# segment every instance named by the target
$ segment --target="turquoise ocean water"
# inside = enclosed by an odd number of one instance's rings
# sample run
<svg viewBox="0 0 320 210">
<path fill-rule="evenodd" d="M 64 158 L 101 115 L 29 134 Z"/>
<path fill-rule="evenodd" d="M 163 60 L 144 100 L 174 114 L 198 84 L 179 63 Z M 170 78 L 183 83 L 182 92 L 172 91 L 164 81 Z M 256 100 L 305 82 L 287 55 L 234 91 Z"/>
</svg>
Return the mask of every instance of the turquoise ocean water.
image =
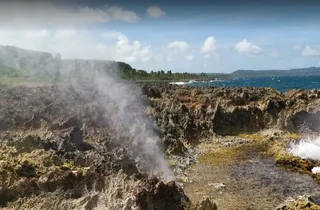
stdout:
<svg viewBox="0 0 320 210">
<path fill-rule="evenodd" d="M 208 82 L 197 82 L 187 84 L 190 86 L 203 86 L 236 87 L 249 87 L 247 86 L 256 87 L 271 87 L 276 89 L 280 91 L 280 92 L 284 92 L 291 89 L 320 89 L 320 75 L 315 76 L 311 76 L 289 76 L 267 77 L 245 78 L 238 78 L 227 80 L 216 81 Z"/>
</svg>

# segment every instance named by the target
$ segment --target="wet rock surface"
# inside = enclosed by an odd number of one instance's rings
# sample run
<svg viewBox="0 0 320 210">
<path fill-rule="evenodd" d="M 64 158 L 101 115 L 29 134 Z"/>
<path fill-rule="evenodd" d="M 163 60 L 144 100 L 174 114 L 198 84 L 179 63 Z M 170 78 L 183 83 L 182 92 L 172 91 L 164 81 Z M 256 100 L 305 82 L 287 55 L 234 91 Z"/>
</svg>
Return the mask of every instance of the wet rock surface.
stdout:
<svg viewBox="0 0 320 210">
<path fill-rule="evenodd" d="M 202 150 L 206 150 L 199 157 L 197 163 L 188 169 L 188 177 L 192 178 L 192 183 L 182 180 L 185 191 L 192 201 L 201 201 L 203 197 L 207 196 L 214 201 L 219 209 L 274 209 L 287 199 L 287 197 L 295 197 L 305 194 L 315 195 L 319 196 L 319 187 L 315 181 L 310 176 L 281 168 L 276 165 L 272 157 L 265 154 L 265 152 L 268 148 L 264 141 L 259 139 L 248 142 L 244 141 L 244 143 L 231 145 L 226 147 L 220 144 L 208 143 L 203 146 Z M 223 141 L 226 137 L 219 137 L 219 141 Z"/>
</svg>

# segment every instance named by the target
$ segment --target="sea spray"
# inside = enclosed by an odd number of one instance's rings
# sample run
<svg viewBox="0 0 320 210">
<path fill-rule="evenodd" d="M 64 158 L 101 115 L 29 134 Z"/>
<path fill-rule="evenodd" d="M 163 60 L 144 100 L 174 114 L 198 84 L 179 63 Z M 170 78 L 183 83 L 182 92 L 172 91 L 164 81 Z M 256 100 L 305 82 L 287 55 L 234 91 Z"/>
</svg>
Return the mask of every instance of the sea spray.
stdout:
<svg viewBox="0 0 320 210">
<path fill-rule="evenodd" d="M 290 145 L 289 150 L 289 152 L 295 156 L 297 156 L 305 159 L 306 158 L 307 158 L 320 161 L 320 137 L 313 139 L 309 137 L 304 140 L 301 141 L 296 144 L 294 144 Z M 313 174 L 320 173 L 320 167 L 313 167 L 311 171 L 312 171 Z"/>
<path fill-rule="evenodd" d="M 320 167 L 313 167 L 311 171 L 312 171 L 313 175 L 314 174 L 320 173 Z"/>
<path fill-rule="evenodd" d="M 319 137 L 315 139 L 311 139 L 310 137 L 303 140 L 302 140 L 295 144 L 291 144 L 289 147 L 289 152 L 295 156 L 297 156 L 303 158 L 309 158 L 315 160 L 319 160 L 320 162 L 320 137 Z"/>
</svg>

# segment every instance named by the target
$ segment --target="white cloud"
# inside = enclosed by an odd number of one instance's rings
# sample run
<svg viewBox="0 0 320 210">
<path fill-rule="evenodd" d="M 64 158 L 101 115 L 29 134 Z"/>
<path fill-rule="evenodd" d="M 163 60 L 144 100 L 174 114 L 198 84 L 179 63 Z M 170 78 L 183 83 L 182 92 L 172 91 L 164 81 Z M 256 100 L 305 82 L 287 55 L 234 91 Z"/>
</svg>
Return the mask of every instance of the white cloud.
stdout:
<svg viewBox="0 0 320 210">
<path fill-rule="evenodd" d="M 205 59 L 206 57 L 206 59 L 210 57 L 209 53 L 208 55 L 207 53 L 204 57 Z"/>
<path fill-rule="evenodd" d="M 97 59 L 110 60 L 119 60 L 130 63 L 141 62 L 148 62 L 152 57 L 151 46 L 142 46 L 139 41 L 135 41 L 131 42 L 125 35 L 119 32 L 110 32 L 113 36 L 106 33 L 100 36 L 104 37 L 99 40 L 94 35 L 84 31 L 80 31 L 73 29 L 59 29 L 51 31 L 44 29 L 42 30 L 32 30 L 28 31 L 24 30 L 0 30 L 0 45 L 10 45 L 32 50 L 43 51 L 48 52 L 53 54 L 60 53 L 63 58 Z M 112 37 L 111 44 L 107 41 Z M 113 35 L 117 34 L 117 36 Z"/>
<path fill-rule="evenodd" d="M 186 51 L 189 47 L 188 43 L 183 41 L 176 41 L 169 43 L 167 46 L 168 48 L 173 49 L 177 49 L 181 51 L 182 52 Z"/>
<path fill-rule="evenodd" d="M 146 12 L 149 17 L 155 18 L 159 18 L 165 16 L 166 16 L 166 14 L 162 9 L 157 6 L 151 6 L 149 7 L 148 7 Z"/>
<path fill-rule="evenodd" d="M 186 59 L 190 61 L 194 59 L 196 57 L 194 55 L 190 54 L 191 55 L 187 55 L 186 58 Z"/>
<path fill-rule="evenodd" d="M 121 35 L 117 37 L 116 45 L 116 49 L 115 54 L 116 52 L 116 57 L 121 58 L 125 61 L 130 62 L 135 62 L 139 60 L 143 61 L 144 62 L 148 61 L 151 57 L 152 55 L 151 50 L 151 46 L 143 47 L 142 48 L 140 42 L 136 40 L 132 43 L 131 44 L 129 40 L 125 35 Z"/>
<path fill-rule="evenodd" d="M 48 25 L 61 27 L 66 26 L 71 26 L 84 24 L 105 23 L 114 20 L 119 20 L 129 22 L 134 22 L 140 19 L 137 14 L 132 11 L 125 10 L 117 6 L 105 6 L 102 8 L 94 8 L 85 6 L 81 7 L 74 7 L 66 5 L 59 5 L 46 1 L 19 1 L 21 2 L 13 1 L 2 1 L 0 4 L 0 26 L 13 27 L 20 26 L 27 27 L 40 26 L 47 27 Z"/>
<path fill-rule="evenodd" d="M 306 47 L 302 49 L 301 54 L 303 56 L 320 56 L 320 46 L 312 46 L 306 45 L 308 46 L 304 46 Z"/>
<path fill-rule="evenodd" d="M 205 41 L 203 45 L 201 50 L 203 53 L 207 53 L 212 52 L 216 50 L 216 42 L 215 38 L 211 36 L 212 37 L 208 37 Z"/>
<path fill-rule="evenodd" d="M 249 42 L 245 39 L 242 41 L 237 43 L 235 47 L 235 49 L 239 54 L 243 54 L 250 57 L 261 53 L 262 51 L 260 47 Z"/>
<path fill-rule="evenodd" d="M 105 6 L 105 12 L 111 16 L 112 18 L 112 19 L 125 21 L 128 22 L 135 22 L 140 19 L 135 12 L 131 11 L 128 11 L 121 8 L 117 6 L 110 6 L 112 7 Z"/>
</svg>

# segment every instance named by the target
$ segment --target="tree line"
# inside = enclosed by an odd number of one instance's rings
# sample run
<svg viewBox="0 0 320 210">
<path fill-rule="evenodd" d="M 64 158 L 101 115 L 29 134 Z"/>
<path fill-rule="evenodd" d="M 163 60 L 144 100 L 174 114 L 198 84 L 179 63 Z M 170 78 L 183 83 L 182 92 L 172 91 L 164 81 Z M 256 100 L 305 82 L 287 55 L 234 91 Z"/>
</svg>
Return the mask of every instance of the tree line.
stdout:
<svg viewBox="0 0 320 210">
<path fill-rule="evenodd" d="M 175 73 L 170 70 L 165 71 L 163 70 L 154 71 L 148 72 L 144 70 L 138 70 L 125 63 L 121 62 L 118 62 L 118 64 L 120 75 L 122 79 L 131 80 L 172 80 L 176 81 L 183 80 L 208 80 L 218 78 L 226 77 L 226 75 L 222 74 L 199 73 L 192 73 L 182 72 L 184 73 L 175 72 Z"/>
</svg>

